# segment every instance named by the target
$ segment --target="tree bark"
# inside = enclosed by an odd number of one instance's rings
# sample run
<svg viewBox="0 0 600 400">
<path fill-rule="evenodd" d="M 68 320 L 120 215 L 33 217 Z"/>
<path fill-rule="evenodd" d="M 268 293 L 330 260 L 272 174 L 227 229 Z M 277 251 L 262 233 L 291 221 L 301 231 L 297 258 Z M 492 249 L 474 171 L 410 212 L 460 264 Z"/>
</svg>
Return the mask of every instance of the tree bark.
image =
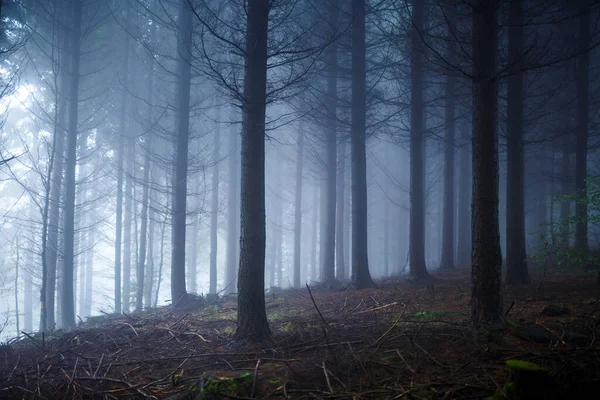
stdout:
<svg viewBox="0 0 600 400">
<path fill-rule="evenodd" d="M 465 143 L 461 148 L 459 154 L 459 175 L 458 184 L 459 190 L 458 201 L 457 258 L 457 265 L 460 267 L 470 267 L 471 262 L 470 258 L 471 252 L 471 201 L 472 197 L 470 192 L 472 175 L 470 161 L 471 155 L 469 143 L 470 139 L 465 125 L 463 129 L 463 138 L 466 139 Z"/>
<path fill-rule="evenodd" d="M 440 267 L 441 270 L 454 269 L 454 252 L 455 240 L 454 236 L 455 230 L 454 220 L 455 210 L 454 178 L 455 154 L 455 78 L 452 74 L 448 74 L 446 78 L 445 128 L 444 174 L 443 214 L 442 241 L 442 253 Z M 452 38 L 448 46 L 448 55 L 452 56 L 455 51 Z"/>
<path fill-rule="evenodd" d="M 302 228 L 302 199 L 303 177 L 304 138 L 304 131 L 300 130 L 298 137 L 296 163 L 295 195 L 294 228 L 294 255 L 293 286 L 296 288 L 300 288 L 301 283 L 301 250 Z"/>
<path fill-rule="evenodd" d="M 352 64 L 351 72 L 352 80 L 352 95 L 351 108 L 352 112 L 351 131 L 352 192 L 352 284 L 357 289 L 375 287 L 369 271 L 367 224 L 368 215 L 367 202 L 366 153 L 366 54 L 365 31 L 365 0 L 352 0 L 352 48 L 351 52 Z"/>
<path fill-rule="evenodd" d="M 83 305 L 82 312 L 83 316 L 90 316 L 93 302 L 92 296 L 93 290 L 93 273 L 94 275 L 93 266 L 94 258 L 95 236 L 96 229 L 92 226 L 89 231 L 87 237 L 87 249 L 85 263 L 85 301 Z M 96 221 L 91 218 L 91 225 L 95 225 Z M 91 198 L 93 198 L 94 189 L 92 188 L 92 193 Z M 82 270 L 84 267 L 82 264 Z"/>
<path fill-rule="evenodd" d="M 320 185 L 319 188 L 313 186 L 314 197 L 312 217 L 311 247 L 311 266 L 309 275 L 310 277 L 310 281 L 317 282 L 317 264 L 318 234 L 319 216 L 321 209 L 319 206 L 320 204 Z"/>
<path fill-rule="evenodd" d="M 240 195 L 238 190 L 240 167 L 238 160 L 238 154 L 240 154 L 240 150 L 238 146 L 238 133 L 235 128 L 230 132 L 229 141 L 229 147 L 228 170 L 229 175 L 228 192 L 227 227 L 226 261 L 225 286 L 224 292 L 227 294 L 233 293 L 237 285 L 237 275 L 239 238 L 238 220 Z"/>
<path fill-rule="evenodd" d="M 507 173 L 506 196 L 506 283 L 511 284 L 530 283 L 530 279 L 527 266 L 525 226 L 525 202 L 524 183 L 525 169 L 523 137 L 523 121 L 524 97 L 523 72 L 515 71 L 508 77 L 507 92 Z M 520 1 L 512 1 L 509 7 L 508 58 L 517 70 L 521 67 L 520 59 L 523 55 L 524 42 L 523 23 L 524 4 Z"/>
<path fill-rule="evenodd" d="M 333 41 L 327 49 L 327 85 L 326 106 L 327 110 L 326 125 L 326 175 L 325 214 L 322 223 L 324 236 L 321 241 L 323 246 L 321 250 L 322 256 L 321 279 L 324 283 L 331 284 L 336 281 L 335 272 L 336 198 L 337 158 L 337 85 L 338 75 L 337 54 L 338 50 L 337 41 Z M 328 1 L 327 11 L 330 33 L 332 38 L 336 34 L 338 22 L 338 4 L 337 0 Z"/>
<path fill-rule="evenodd" d="M 582 52 L 578 57 L 577 62 L 577 79 L 576 83 L 577 101 L 577 123 L 576 150 L 575 183 L 578 201 L 576 202 L 575 209 L 576 224 L 575 229 L 575 244 L 576 248 L 586 251 L 588 247 L 588 217 L 587 202 L 578 199 L 585 199 L 587 195 L 586 181 L 587 177 L 588 136 L 589 122 L 589 76 L 590 52 L 586 50 L 589 48 L 590 40 L 590 9 L 587 5 L 583 7 L 579 16 L 579 38 L 578 43 Z"/>
<path fill-rule="evenodd" d="M 54 138 L 52 159 L 51 184 L 48 202 L 48 211 L 47 242 L 43 244 L 42 252 L 45 253 L 46 275 L 43 281 L 44 288 L 42 296 L 44 300 L 42 307 L 42 321 L 41 328 L 42 332 L 46 332 L 48 328 L 53 328 L 55 324 L 55 303 L 57 272 L 58 252 L 60 201 L 63 187 L 64 153 L 68 99 L 69 80 L 66 65 L 69 59 L 70 36 L 62 30 L 63 38 L 61 42 L 64 51 L 59 54 L 59 62 L 60 66 L 57 89 L 57 104 L 56 119 L 54 127 Z"/>
<path fill-rule="evenodd" d="M 79 86 L 81 25 L 82 13 L 82 0 L 76 0 L 73 5 L 73 22 L 71 46 L 70 84 L 68 130 L 65 166 L 65 197 L 63 259 L 64 257 L 63 277 L 62 294 L 61 298 L 62 308 L 62 326 L 67 329 L 75 328 L 74 296 L 72 283 L 74 278 L 73 274 L 74 268 L 75 212 L 75 187 L 76 155 L 78 128 L 78 114 Z"/>
<path fill-rule="evenodd" d="M 571 138 L 569 133 L 565 133 L 563 139 L 562 149 L 563 147 L 561 162 L 561 177 L 562 195 L 571 195 L 571 181 L 572 177 L 571 170 Z M 571 212 L 571 202 L 565 199 L 561 199 L 560 204 L 560 248 L 564 249 L 568 249 L 570 245 L 570 224 L 569 220 Z"/>
<path fill-rule="evenodd" d="M 121 91 L 121 102 L 119 112 L 119 140 L 117 150 L 117 175 L 116 208 L 116 220 L 115 225 L 116 229 L 115 242 L 115 279 L 114 284 L 115 306 L 115 313 L 119 315 L 122 311 L 122 245 L 123 223 L 123 194 L 124 172 L 125 146 L 126 119 L 127 103 L 127 93 L 124 87 Z M 123 55 L 124 59 L 121 72 L 122 77 L 127 83 L 129 75 L 129 34 L 124 33 Z"/>
<path fill-rule="evenodd" d="M 134 143 L 130 142 L 129 135 L 126 133 L 125 146 L 125 153 L 129 155 L 125 158 L 125 182 L 124 205 L 123 228 L 123 261 L 122 292 L 122 308 L 124 312 L 129 312 L 131 304 L 131 257 L 132 251 L 131 247 L 132 241 L 133 204 L 133 164 L 135 160 L 133 155 L 134 151 Z"/>
<path fill-rule="evenodd" d="M 143 179 L 143 187 L 141 211 L 140 241 L 138 261 L 136 271 L 136 303 L 135 310 L 139 312 L 143 309 L 144 292 L 146 263 L 148 215 L 150 177 L 152 144 L 153 140 L 153 133 L 149 131 L 146 144 Z"/>
<path fill-rule="evenodd" d="M 472 23 L 473 57 L 474 64 L 473 71 L 476 75 L 473 82 L 473 178 L 472 233 L 473 242 L 472 255 L 472 321 L 476 327 L 498 322 L 502 319 L 501 270 L 502 261 L 500 245 L 499 220 L 498 210 L 499 192 L 498 135 L 497 129 L 498 87 L 496 74 L 497 28 L 496 3 L 485 0 L 474 1 Z"/>
<path fill-rule="evenodd" d="M 210 251 L 210 272 L 209 293 L 215 294 L 217 289 L 217 249 L 218 216 L 219 184 L 219 171 L 220 149 L 220 135 L 219 122 L 217 122 L 217 127 L 215 131 L 213 157 L 212 191 L 211 206 L 211 232 L 210 236 L 211 240 Z M 216 111 L 217 115 L 215 120 L 219 121 L 220 117 L 219 107 L 217 106 Z"/>
<path fill-rule="evenodd" d="M 242 106 L 243 116 L 241 162 L 241 222 L 240 255 L 238 278 L 238 306 L 236 340 L 264 341 L 271 335 L 266 315 L 264 291 L 265 235 L 265 137 L 266 89 L 267 77 L 267 37 L 270 0 L 256 0 L 246 4 L 247 14 L 244 89 Z"/>
<path fill-rule="evenodd" d="M 411 106 L 410 139 L 410 206 L 409 257 L 409 280 L 418 281 L 428 278 L 425 259 L 425 228 L 424 167 L 424 135 L 423 94 L 423 80 L 422 49 L 419 43 L 424 21 L 424 1 L 413 1 L 412 16 L 411 45 Z"/>
<path fill-rule="evenodd" d="M 192 14 L 188 0 L 180 0 L 179 5 L 177 41 L 178 56 L 177 67 L 177 129 L 175 167 L 175 173 L 173 185 L 172 236 L 171 280 L 171 301 L 175 306 L 186 294 L 185 263 L 187 179 L 189 135 L 190 96 L 191 68 L 192 26 Z"/>
<path fill-rule="evenodd" d="M 345 267 L 346 269 L 344 238 L 345 234 L 344 230 L 345 224 L 344 225 L 346 207 L 345 206 L 346 199 L 345 192 L 345 181 L 346 159 L 346 143 L 343 139 L 338 147 L 339 151 L 338 173 L 337 180 L 337 186 L 336 225 L 336 236 L 335 243 L 336 249 L 335 253 L 336 265 L 336 278 L 339 282 L 346 278 Z"/>
</svg>

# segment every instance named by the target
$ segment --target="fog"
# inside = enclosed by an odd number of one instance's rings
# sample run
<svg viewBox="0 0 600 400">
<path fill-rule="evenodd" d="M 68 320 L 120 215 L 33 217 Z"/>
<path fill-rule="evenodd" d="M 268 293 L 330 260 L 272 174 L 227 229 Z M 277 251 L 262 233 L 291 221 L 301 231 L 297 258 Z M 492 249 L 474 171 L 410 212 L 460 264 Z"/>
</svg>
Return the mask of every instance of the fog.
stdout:
<svg viewBox="0 0 600 400">
<path fill-rule="evenodd" d="M 547 244 L 596 246 L 597 223 L 575 219 L 561 226 L 560 239 L 554 225 L 565 218 L 596 215 L 597 210 L 563 196 L 580 193 L 598 172 L 598 52 L 598 7 L 594 2 L 542 1 L 504 2 L 477 24 L 466 1 L 392 1 L 284 0 L 251 2 L 211 0 L 26 0 L 2 2 L 2 124 L 0 180 L 0 341 L 26 333 L 73 328 L 92 316 L 137 312 L 182 301 L 190 294 L 232 296 L 254 308 L 264 292 L 308 285 L 360 289 L 391 278 L 422 282 L 437 269 L 481 268 L 520 282 L 528 281 L 527 264 Z M 487 28 L 486 17 L 499 22 Z"/>
</svg>

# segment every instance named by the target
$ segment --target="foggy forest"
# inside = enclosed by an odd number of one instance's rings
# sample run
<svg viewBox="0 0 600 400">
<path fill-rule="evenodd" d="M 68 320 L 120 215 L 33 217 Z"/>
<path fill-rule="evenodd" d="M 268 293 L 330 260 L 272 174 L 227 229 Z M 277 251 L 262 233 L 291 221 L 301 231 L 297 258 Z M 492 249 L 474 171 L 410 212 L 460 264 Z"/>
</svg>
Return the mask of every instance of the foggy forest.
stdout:
<svg viewBox="0 0 600 400">
<path fill-rule="evenodd" d="M 0 0 L 0 399 L 186 399 L 536 399 L 595 398 L 600 390 L 600 73 L 600 2 L 589 0 Z"/>
</svg>

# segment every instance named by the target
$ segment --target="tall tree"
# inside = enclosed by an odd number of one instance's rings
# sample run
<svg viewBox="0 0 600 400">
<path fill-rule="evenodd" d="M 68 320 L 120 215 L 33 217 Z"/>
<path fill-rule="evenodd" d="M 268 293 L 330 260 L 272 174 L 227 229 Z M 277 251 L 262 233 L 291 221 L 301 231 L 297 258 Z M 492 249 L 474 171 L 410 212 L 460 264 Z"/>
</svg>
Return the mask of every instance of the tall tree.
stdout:
<svg viewBox="0 0 600 400">
<path fill-rule="evenodd" d="M 127 105 L 127 92 L 124 86 L 121 90 L 121 98 L 119 112 L 119 136 L 117 148 L 117 176 L 115 226 L 116 232 L 115 236 L 114 277 L 115 313 L 120 314 L 122 310 L 122 245 L 123 223 L 123 192 L 124 174 L 126 119 Z M 129 70 L 129 33 L 123 32 L 124 37 L 122 49 L 124 59 L 121 65 L 121 75 L 124 82 L 128 82 Z"/>
<path fill-rule="evenodd" d="M 65 200 L 63 256 L 63 281 L 61 297 L 62 309 L 62 327 L 69 329 L 75 326 L 74 294 L 72 282 L 74 278 L 73 274 L 75 257 L 74 253 L 75 237 L 75 185 L 76 157 L 78 126 L 78 113 L 81 45 L 82 7 L 82 0 L 75 0 L 73 6 L 70 71 L 70 81 L 68 131 L 66 145 L 65 176 Z"/>
<path fill-rule="evenodd" d="M 576 147 L 575 184 L 578 197 L 583 198 L 587 196 L 586 182 L 587 176 L 587 168 L 589 117 L 589 97 L 590 53 L 588 50 L 590 43 L 590 8 L 588 0 L 580 0 L 582 4 L 579 16 L 579 35 L 578 42 L 581 53 L 576 60 L 577 74 L 576 88 L 577 96 L 577 116 L 576 121 L 577 125 L 576 142 Z M 588 216 L 587 203 L 584 201 L 577 201 L 575 208 L 576 225 L 575 230 L 575 245 L 578 249 L 586 250 L 588 246 Z"/>
<path fill-rule="evenodd" d="M 248 340 L 255 341 L 263 341 L 271 335 L 266 315 L 264 291 L 265 230 L 265 129 L 267 66 L 267 43 L 270 0 L 255 0 L 246 4 L 246 29 L 244 87 L 243 94 L 242 111 L 243 115 L 241 159 L 241 214 L 240 256 L 238 278 L 238 305 L 236 339 L 240 341 Z"/>
<path fill-rule="evenodd" d="M 334 41 L 327 49 L 327 85 L 326 106 L 327 110 L 326 125 L 326 186 L 324 214 L 322 223 L 324 236 L 321 241 L 323 245 L 322 254 L 321 281 L 330 284 L 335 281 L 335 239 L 336 217 L 336 189 L 337 167 L 337 110 L 338 50 L 337 41 Z M 330 36 L 334 38 L 338 23 L 338 5 L 336 0 L 329 0 L 327 8 L 328 24 L 331 31 Z"/>
<path fill-rule="evenodd" d="M 218 213 L 219 189 L 219 170 L 220 148 L 220 131 L 219 126 L 220 112 L 220 107 L 216 105 L 216 114 L 217 126 L 215 130 L 214 141 L 213 160 L 212 186 L 210 232 L 210 260 L 209 283 L 209 293 L 215 294 L 217 289 L 217 249 Z"/>
<path fill-rule="evenodd" d="M 506 264 L 507 272 L 506 281 L 511 284 L 526 283 L 530 282 L 527 266 L 525 228 L 524 160 L 523 129 L 524 86 L 520 60 L 523 55 L 524 42 L 523 25 L 524 5 L 522 1 L 512 1 L 509 6 L 508 61 L 516 70 L 508 77 L 507 93 L 507 166 L 506 207 Z"/>
<path fill-rule="evenodd" d="M 346 201 L 345 190 L 346 152 L 346 143 L 343 139 L 338 147 L 339 151 L 338 173 L 337 182 L 336 229 L 336 251 L 335 255 L 336 261 L 336 279 L 340 281 L 346 278 L 345 270 L 346 266 L 345 259 L 345 245 L 344 247 L 346 233 L 344 228 L 345 226 L 344 222 L 346 209 L 345 205 Z"/>
<path fill-rule="evenodd" d="M 187 0 L 180 0 L 179 5 L 177 37 L 177 123 L 175 165 L 173 188 L 172 231 L 171 286 L 171 300 L 174 305 L 186 295 L 185 264 L 187 179 L 189 136 L 190 94 L 191 72 L 192 26 L 192 17 L 193 13 Z"/>
<path fill-rule="evenodd" d="M 474 78 L 472 83 L 473 111 L 472 166 L 473 176 L 472 232 L 472 316 L 473 324 L 478 327 L 500 321 L 502 317 L 501 282 L 501 257 L 498 209 L 499 191 L 498 133 L 497 129 L 498 111 L 498 85 L 496 73 L 497 31 L 497 3 L 486 0 L 475 0 L 472 4 L 472 38 L 473 48 L 472 53 Z"/>
<path fill-rule="evenodd" d="M 153 133 L 150 131 L 145 139 L 145 150 L 143 180 L 142 199 L 140 235 L 139 255 L 136 270 L 136 301 L 135 310 L 139 312 L 143 307 L 146 263 L 148 214 L 150 182 L 151 157 L 153 138 Z"/>
<path fill-rule="evenodd" d="M 352 0 L 352 46 L 351 53 L 352 65 L 351 69 L 352 87 L 351 113 L 352 111 L 351 130 L 352 199 L 352 283 L 357 290 L 374 286 L 369 270 L 368 260 L 367 215 L 366 141 L 366 54 L 365 31 L 365 0 Z"/>
<path fill-rule="evenodd" d="M 227 294 L 233 293 L 237 285 L 237 267 L 239 239 L 238 219 L 239 211 L 239 195 L 238 188 L 240 168 L 238 155 L 240 151 L 238 144 L 239 134 L 234 124 L 229 135 L 229 145 L 228 168 L 229 180 L 228 184 L 227 231 L 226 256 L 225 287 L 224 292 Z"/>
<path fill-rule="evenodd" d="M 296 164 L 295 199 L 294 222 L 294 255 L 293 278 L 293 285 L 296 289 L 300 287 L 301 277 L 301 249 L 302 227 L 302 200 L 303 178 L 304 137 L 304 131 L 301 129 L 298 136 Z"/>
<path fill-rule="evenodd" d="M 411 111 L 410 134 L 410 216 L 409 239 L 409 280 L 418 281 L 428 277 L 425 260 L 425 209 L 424 186 L 424 129 L 423 96 L 423 56 L 420 44 L 420 37 L 424 23 L 424 1 L 417 0 L 412 3 L 411 57 Z"/>
<path fill-rule="evenodd" d="M 445 89 L 445 133 L 444 156 L 444 176 L 443 209 L 442 248 L 442 253 L 440 269 L 454 269 L 454 264 L 455 226 L 454 222 L 455 210 L 454 178 L 455 156 L 455 112 L 456 78 L 451 72 L 446 76 Z M 455 41 L 451 38 L 448 42 L 447 55 L 450 60 L 455 52 Z"/>
</svg>

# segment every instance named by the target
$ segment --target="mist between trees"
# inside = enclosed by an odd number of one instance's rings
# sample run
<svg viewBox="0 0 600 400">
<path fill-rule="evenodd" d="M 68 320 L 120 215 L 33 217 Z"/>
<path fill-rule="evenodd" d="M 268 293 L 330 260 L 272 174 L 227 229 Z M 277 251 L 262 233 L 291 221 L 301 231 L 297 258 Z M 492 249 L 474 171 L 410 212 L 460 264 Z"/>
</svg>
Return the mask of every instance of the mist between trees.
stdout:
<svg viewBox="0 0 600 400">
<path fill-rule="evenodd" d="M 270 333 L 265 308 L 264 290 L 315 283 L 351 285 L 355 290 L 374 286 L 377 279 L 403 275 L 415 283 L 426 282 L 435 269 L 472 268 L 472 320 L 475 325 L 492 323 L 502 318 L 501 282 L 529 283 L 528 260 L 554 236 L 553 222 L 574 218 L 561 226 L 560 248 L 592 249 L 598 228 L 589 218 L 586 179 L 598 176 L 597 141 L 598 69 L 598 3 L 584 0 L 463 1 L 353 0 L 4 0 L 0 2 L 2 101 L 0 295 L 3 339 L 24 332 L 70 329 L 91 315 L 135 312 L 160 305 L 185 303 L 192 295 L 238 295 L 237 339 L 264 340 Z"/>
</svg>

